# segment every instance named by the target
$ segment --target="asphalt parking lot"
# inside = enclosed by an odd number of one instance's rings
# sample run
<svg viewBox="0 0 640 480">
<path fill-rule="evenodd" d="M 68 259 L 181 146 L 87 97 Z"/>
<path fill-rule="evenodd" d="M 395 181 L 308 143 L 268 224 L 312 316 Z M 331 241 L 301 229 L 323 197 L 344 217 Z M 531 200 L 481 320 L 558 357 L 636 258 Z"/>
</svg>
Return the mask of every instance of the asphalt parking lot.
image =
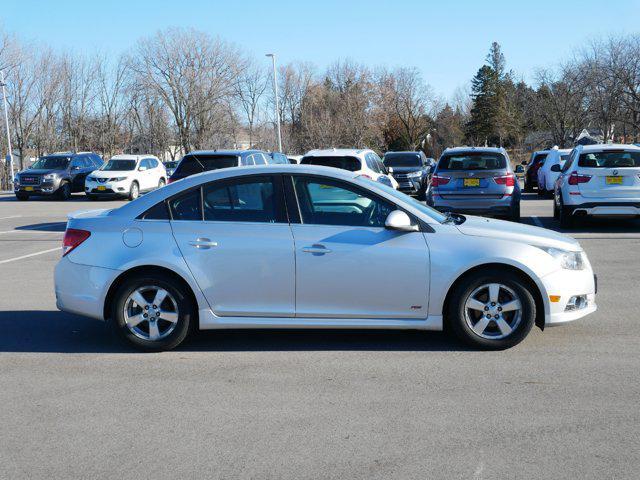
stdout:
<svg viewBox="0 0 640 480">
<path fill-rule="evenodd" d="M 0 194 L 0 478 L 255 478 L 259 479 L 376 478 L 637 478 L 640 465 L 640 316 L 640 221 L 592 222 L 571 232 L 584 246 L 599 278 L 598 312 L 567 326 L 535 331 L 521 344 L 506 352 L 471 352 L 442 334 L 416 332 L 306 331 L 233 331 L 200 333 L 177 350 L 159 354 L 138 354 L 121 345 L 100 322 L 56 311 L 51 274 L 58 258 L 66 213 L 80 209 L 114 207 L 122 202 L 89 202 L 76 195 L 70 203 L 51 200 L 16 202 L 10 194 Z M 521 206 L 524 222 L 559 229 L 552 217 L 551 201 L 527 194 Z"/>
</svg>

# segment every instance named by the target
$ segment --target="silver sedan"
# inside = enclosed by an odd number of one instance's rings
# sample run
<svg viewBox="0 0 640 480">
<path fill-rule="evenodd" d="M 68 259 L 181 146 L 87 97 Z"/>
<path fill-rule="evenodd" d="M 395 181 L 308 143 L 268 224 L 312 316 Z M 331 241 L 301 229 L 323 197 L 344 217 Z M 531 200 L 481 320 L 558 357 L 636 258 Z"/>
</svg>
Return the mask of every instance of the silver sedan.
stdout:
<svg viewBox="0 0 640 480">
<path fill-rule="evenodd" d="M 442 330 L 445 326 L 462 340 L 480 349 L 505 349 L 522 341 L 535 324 L 541 328 L 574 320 L 595 311 L 595 279 L 587 257 L 576 240 L 545 229 L 508 222 L 438 212 L 389 187 L 342 170 L 313 166 L 272 165 L 219 170 L 188 177 L 117 209 L 82 212 L 70 216 L 64 239 L 64 253 L 55 270 L 55 292 L 59 309 L 109 321 L 120 336 L 138 348 L 149 350 L 174 349 L 194 329 L 257 328 L 364 328 Z"/>
</svg>

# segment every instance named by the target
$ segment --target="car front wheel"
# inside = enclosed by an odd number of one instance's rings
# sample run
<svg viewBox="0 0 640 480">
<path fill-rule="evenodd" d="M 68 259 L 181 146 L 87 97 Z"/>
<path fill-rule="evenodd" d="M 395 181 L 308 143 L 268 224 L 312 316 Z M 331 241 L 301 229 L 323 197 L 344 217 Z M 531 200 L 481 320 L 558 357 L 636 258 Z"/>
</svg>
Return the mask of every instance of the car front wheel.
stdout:
<svg viewBox="0 0 640 480">
<path fill-rule="evenodd" d="M 191 323 L 194 318 L 194 307 L 193 302 L 185 287 L 167 275 L 156 274 L 152 275 L 139 275 L 126 280 L 118 289 L 114 297 L 111 313 L 111 322 L 118 336 L 138 349 L 150 351 L 160 351 L 173 349 L 179 345 L 188 335 Z"/>
<path fill-rule="evenodd" d="M 489 269 L 485 272 L 475 272 L 454 287 L 448 308 L 447 319 L 452 330 L 459 339 L 473 347 L 488 350 L 499 350 L 509 348 L 519 343 L 527 336 L 535 322 L 536 311 L 535 302 L 526 282 L 514 272 L 496 269 Z"/>
<path fill-rule="evenodd" d="M 128 199 L 132 201 L 133 200 L 137 199 L 139 196 L 139 187 L 138 183 L 135 181 L 131 183 L 130 191 L 128 197 Z"/>
<path fill-rule="evenodd" d="M 17 200 L 21 201 L 25 201 L 29 199 L 29 194 L 19 192 L 15 194 Z"/>
</svg>

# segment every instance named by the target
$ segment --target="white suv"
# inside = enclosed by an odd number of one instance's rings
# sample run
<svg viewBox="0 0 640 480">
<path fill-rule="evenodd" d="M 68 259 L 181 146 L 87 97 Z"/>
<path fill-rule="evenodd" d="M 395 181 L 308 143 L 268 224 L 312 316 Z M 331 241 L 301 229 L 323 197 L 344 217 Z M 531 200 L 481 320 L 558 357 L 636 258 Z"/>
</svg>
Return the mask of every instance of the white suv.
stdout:
<svg viewBox="0 0 640 480">
<path fill-rule="evenodd" d="M 305 154 L 299 163 L 309 165 L 317 165 L 337 168 L 350 171 L 375 181 L 382 183 L 395 189 L 399 188 L 398 184 L 387 169 L 378 155 L 373 151 L 369 149 L 337 149 L 318 150 L 312 150 Z"/>
<path fill-rule="evenodd" d="M 538 195 L 542 197 L 549 196 L 550 198 L 553 194 L 555 183 L 560 174 L 557 168 L 552 170 L 553 165 L 560 165 L 561 169 L 569 157 L 572 149 L 558 149 L 558 147 L 554 147 L 542 161 L 542 165 L 538 168 L 537 175 Z"/>
<path fill-rule="evenodd" d="M 571 227 L 580 216 L 609 217 L 635 217 L 640 215 L 640 147 L 629 145 L 590 145 L 576 147 L 562 169 L 557 166 L 552 167 L 553 172 L 561 170 L 561 174 L 556 182 L 554 194 L 554 217 L 560 220 L 561 226 Z"/>
<path fill-rule="evenodd" d="M 85 183 L 85 194 L 91 198 L 106 196 L 123 196 L 133 200 L 137 198 L 141 192 L 147 192 L 163 186 L 167 183 L 167 175 L 165 167 L 155 156 L 147 155 L 116 155 L 100 168 L 87 176 Z"/>
</svg>

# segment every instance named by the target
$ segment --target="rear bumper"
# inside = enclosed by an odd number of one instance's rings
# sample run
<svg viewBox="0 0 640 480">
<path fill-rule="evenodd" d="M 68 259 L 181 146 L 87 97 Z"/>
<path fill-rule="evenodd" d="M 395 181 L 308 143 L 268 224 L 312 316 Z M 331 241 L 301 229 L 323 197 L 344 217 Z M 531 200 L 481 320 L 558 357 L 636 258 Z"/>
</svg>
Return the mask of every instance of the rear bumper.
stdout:
<svg viewBox="0 0 640 480">
<path fill-rule="evenodd" d="M 603 200 L 601 201 L 593 201 L 582 203 L 564 204 L 564 206 L 572 215 L 599 216 L 605 217 L 626 216 L 632 217 L 635 216 L 640 216 L 640 202 L 636 201 L 609 201 Z"/>
<path fill-rule="evenodd" d="M 471 196 L 467 199 L 462 199 L 458 198 L 452 199 L 433 194 L 429 194 L 427 201 L 428 204 L 439 211 L 446 212 L 474 214 L 503 215 L 510 213 L 513 206 L 519 199 L 513 196 L 505 196 L 501 198 L 483 198 L 479 196 Z"/>
<path fill-rule="evenodd" d="M 55 268 L 54 277 L 56 305 L 59 310 L 102 320 L 104 319 L 103 312 L 104 301 L 109 287 L 121 271 L 73 263 L 66 257 L 62 257 Z"/>
</svg>

